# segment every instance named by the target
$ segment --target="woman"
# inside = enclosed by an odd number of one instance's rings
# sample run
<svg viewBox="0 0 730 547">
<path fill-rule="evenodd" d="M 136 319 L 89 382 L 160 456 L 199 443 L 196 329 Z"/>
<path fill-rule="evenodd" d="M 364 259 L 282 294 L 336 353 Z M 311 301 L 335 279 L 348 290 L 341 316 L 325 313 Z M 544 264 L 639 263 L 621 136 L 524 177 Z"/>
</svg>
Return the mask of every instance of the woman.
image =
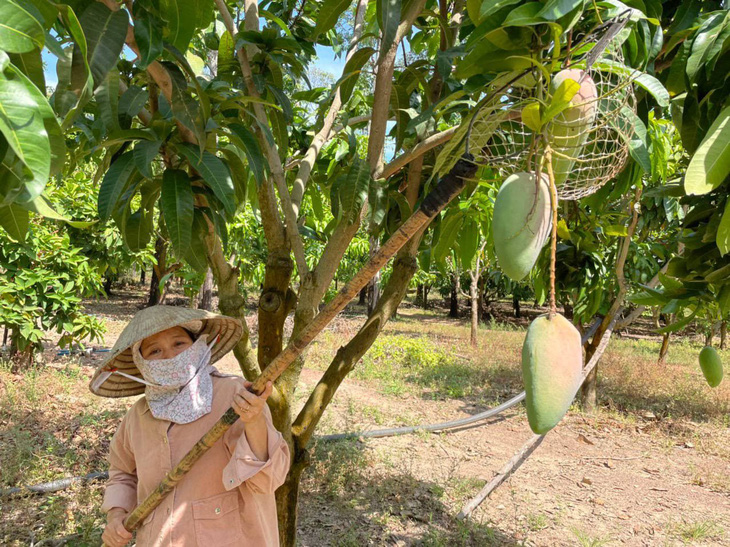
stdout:
<svg viewBox="0 0 730 547">
<path fill-rule="evenodd" d="M 107 512 L 107 525 L 101 537 L 107 546 L 120 547 L 128 544 L 133 535 L 123 527 L 124 520 L 134 507 L 148 496 L 165 476 L 231 406 L 241 417 L 201 459 L 143 523 L 137 534 L 137 545 L 141 547 L 162 545 L 171 547 L 240 545 L 279 546 L 274 491 L 284 482 L 289 466 L 289 450 L 282 436 L 273 426 L 270 412 L 265 402 L 273 389 L 270 383 L 259 397 L 247 390 L 251 384 L 238 377 L 220 373 L 211 365 L 232 349 L 241 336 L 242 328 L 237 320 L 203 311 L 155 305 L 137 313 L 121 334 L 108 359 L 96 372 L 90 384 L 93 393 L 109 397 L 122 397 L 146 393 L 128 411 L 111 441 L 109 458 L 110 468 L 102 509 Z"/>
</svg>

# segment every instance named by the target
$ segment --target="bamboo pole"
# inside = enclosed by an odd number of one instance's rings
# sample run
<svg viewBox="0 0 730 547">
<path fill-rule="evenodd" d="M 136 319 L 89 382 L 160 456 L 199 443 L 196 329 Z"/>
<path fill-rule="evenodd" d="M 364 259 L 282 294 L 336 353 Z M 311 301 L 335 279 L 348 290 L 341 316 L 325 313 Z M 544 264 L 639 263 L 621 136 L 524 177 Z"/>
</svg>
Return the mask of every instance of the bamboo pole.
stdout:
<svg viewBox="0 0 730 547">
<path fill-rule="evenodd" d="M 420 207 L 388 240 L 371 258 L 365 266 L 357 273 L 300 333 L 296 338 L 290 340 L 287 346 L 266 368 L 254 381 L 251 390 L 256 393 L 262 392 L 267 382 L 276 380 L 280 375 L 333 319 L 359 292 L 367 283 L 398 251 L 401 247 L 433 219 L 465 186 L 465 180 L 473 176 L 477 168 L 469 154 L 465 154 L 448 173 L 425 198 Z M 193 447 L 167 475 L 149 496 L 125 519 L 124 526 L 129 531 L 135 530 L 175 487 L 196 462 L 218 440 L 239 417 L 231 407 L 219 420 Z"/>
</svg>

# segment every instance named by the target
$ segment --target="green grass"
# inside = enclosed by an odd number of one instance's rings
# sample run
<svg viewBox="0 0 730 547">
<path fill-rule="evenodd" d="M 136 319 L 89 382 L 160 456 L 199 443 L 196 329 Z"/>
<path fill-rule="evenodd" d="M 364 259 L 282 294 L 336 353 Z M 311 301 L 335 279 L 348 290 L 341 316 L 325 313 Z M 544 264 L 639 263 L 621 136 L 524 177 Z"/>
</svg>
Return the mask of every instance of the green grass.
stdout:
<svg viewBox="0 0 730 547">
<path fill-rule="evenodd" d="M 686 521 L 684 520 L 679 523 L 675 524 L 672 529 L 672 535 L 684 543 L 689 544 L 699 541 L 704 541 L 717 540 L 725 538 L 725 530 L 715 522 L 711 520 L 693 521 Z"/>
<path fill-rule="evenodd" d="M 610 544 L 613 540 L 609 538 L 599 537 L 594 537 L 576 528 L 570 529 L 577 539 L 581 547 L 602 547 Z"/>
<path fill-rule="evenodd" d="M 455 520 L 461 504 L 477 492 L 484 481 L 455 474 L 443 462 L 439 481 L 421 477 L 416 458 L 405 449 L 392 450 L 385 444 L 347 440 L 334 443 L 316 443 L 310 452 L 311 464 L 304 473 L 302 496 L 302 523 L 318 519 L 320 508 L 326 508 L 336 525 L 309 539 L 312 544 L 353 545 L 394 543 L 404 529 L 416 545 L 515 545 L 514 538 L 488 522 Z M 468 323 L 444 320 L 440 313 L 407 310 L 389 324 L 349 377 L 388 397 L 386 406 L 340 393 L 322 419 L 317 434 L 336 433 L 371 426 L 414 425 L 424 422 L 418 404 L 398 406 L 402 395 L 439 401 L 456 400 L 472 408 L 491 406 L 521 391 L 520 351 L 525 330 L 509 325 L 479 326 L 479 348 L 470 348 Z M 88 393 L 90 370 L 70 361 L 66 366 L 36 366 L 20 375 L 12 374 L 7 364 L 0 364 L 0 488 L 105 470 L 107 445 L 130 401 L 97 399 Z M 656 454 L 669 454 L 680 442 L 691 441 L 698 450 L 730 458 L 730 448 L 722 445 L 724 437 L 710 433 L 730 427 L 730 380 L 713 390 L 706 385 L 697 365 L 698 344 L 673 340 L 666 365 L 656 365 L 659 342 L 614 338 L 599 368 L 600 413 L 585 420 L 615 420 L 630 427 L 647 424 L 641 415 L 649 409 L 658 417 L 649 430 L 656 438 Z M 74 545 L 98 545 L 98 529 L 104 525 L 100 511 L 102 484 L 79 486 L 53 496 L 15 498 L 0 505 L 0 545 L 27 545 L 32 541 L 78 533 Z M 344 340 L 357 332 L 360 317 L 320 336 L 307 355 L 306 368 L 324 370 Z M 713 521 L 681 522 L 666 531 L 675 541 L 712 543 L 725 532 Z M 686 483 L 726 493 L 730 475 L 722 470 L 696 468 L 689 470 Z M 518 527 L 523 533 L 539 535 L 541 530 L 558 522 L 535 508 Z M 604 546 L 612 541 L 589 530 L 564 531 L 562 538 L 588 546 Z M 440 434 L 424 433 L 400 441 L 421 450 L 438 450 Z M 301 388 L 295 395 L 300 402 L 309 392 Z M 730 363 L 730 351 L 721 354 Z"/>
</svg>

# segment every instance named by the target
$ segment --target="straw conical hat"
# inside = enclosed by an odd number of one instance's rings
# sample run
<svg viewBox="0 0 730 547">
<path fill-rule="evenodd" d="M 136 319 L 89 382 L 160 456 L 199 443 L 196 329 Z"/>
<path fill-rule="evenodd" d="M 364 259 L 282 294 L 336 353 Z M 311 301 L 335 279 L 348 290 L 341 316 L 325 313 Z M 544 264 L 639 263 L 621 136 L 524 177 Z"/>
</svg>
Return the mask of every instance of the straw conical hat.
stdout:
<svg viewBox="0 0 730 547">
<path fill-rule="evenodd" d="M 242 334 L 242 326 L 239 320 L 226 316 L 219 315 L 203 310 L 158 305 L 143 309 L 136 314 L 123 330 L 112 349 L 109 357 L 97 369 L 90 383 L 90 390 L 97 395 L 108 397 L 125 397 L 141 394 L 146 389 L 144 385 L 121 375 L 108 373 L 115 370 L 141 378 L 141 374 L 134 362 L 131 349 L 134 344 L 150 336 L 173 327 L 181 326 L 199 335 L 208 334 L 208 341 L 219 337 L 212 348 L 210 364 L 216 362 L 235 346 Z"/>
</svg>

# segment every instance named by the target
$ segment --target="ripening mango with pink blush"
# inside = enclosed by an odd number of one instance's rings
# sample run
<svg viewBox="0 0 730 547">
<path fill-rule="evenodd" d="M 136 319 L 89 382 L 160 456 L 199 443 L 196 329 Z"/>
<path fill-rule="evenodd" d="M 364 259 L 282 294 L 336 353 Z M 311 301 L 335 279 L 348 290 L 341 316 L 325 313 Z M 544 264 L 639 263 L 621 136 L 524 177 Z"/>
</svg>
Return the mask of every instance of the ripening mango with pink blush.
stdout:
<svg viewBox="0 0 730 547">
<path fill-rule="evenodd" d="M 567 412 L 582 382 L 582 370 L 583 360 L 581 338 L 580 334 L 573 324 L 561 315 L 557 314 L 550 320 L 547 314 L 536 318 L 529 326 L 522 350 L 522 364 L 523 380 L 526 393 L 526 404 L 528 419 L 531 429 L 538 434 L 544 434 L 554 427 Z"/>
</svg>

